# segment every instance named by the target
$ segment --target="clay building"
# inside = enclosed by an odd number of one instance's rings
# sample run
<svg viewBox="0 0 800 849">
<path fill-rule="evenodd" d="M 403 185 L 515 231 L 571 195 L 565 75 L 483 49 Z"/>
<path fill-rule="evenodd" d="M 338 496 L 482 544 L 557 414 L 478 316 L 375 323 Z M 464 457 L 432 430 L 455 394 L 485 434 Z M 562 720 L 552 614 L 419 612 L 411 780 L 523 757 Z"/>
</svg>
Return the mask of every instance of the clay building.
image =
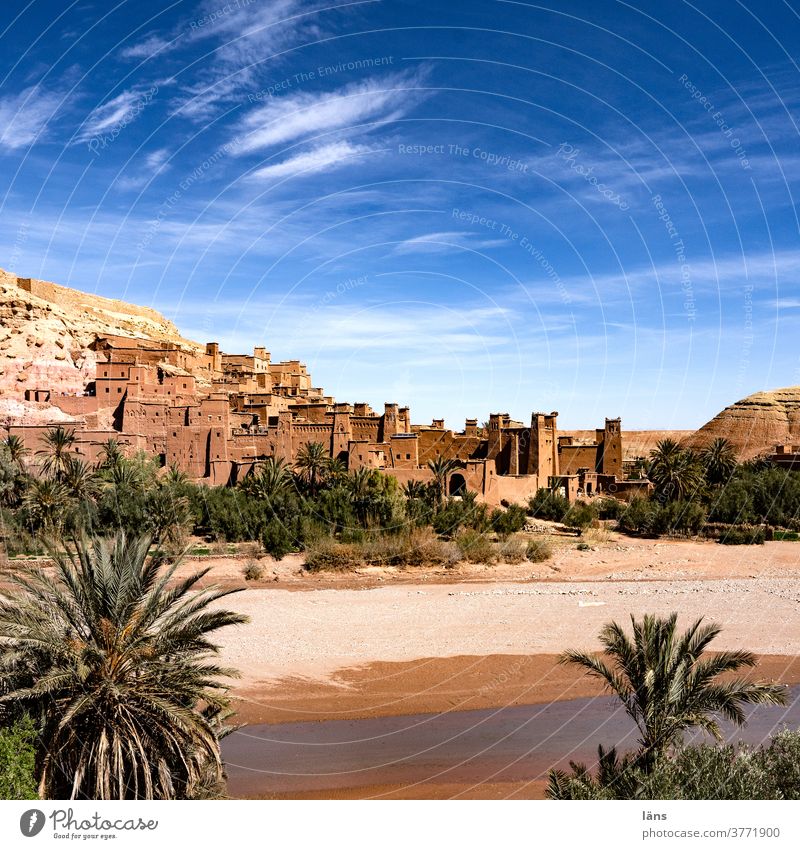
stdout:
<svg viewBox="0 0 800 849">
<path fill-rule="evenodd" d="M 473 490 L 489 504 L 525 500 L 542 487 L 558 488 L 570 499 L 608 494 L 624 497 L 648 484 L 644 481 L 624 481 L 621 420 L 608 418 L 590 442 L 557 435 L 557 412 L 532 414 L 530 424 L 512 420 L 507 413 L 491 414 L 486 431 L 470 418 L 459 433 L 445 428 L 443 419 L 427 425 L 412 424 L 409 408 L 387 402 L 379 413 L 365 403 L 338 403 L 313 384 L 305 365 L 295 360 L 273 363 L 266 348 L 255 348 L 251 356 L 221 353 L 217 342 L 193 350 L 162 341 L 107 335 L 98 337 L 93 346 L 97 361 L 94 378 L 79 395 L 56 394 L 46 386 L 26 390 L 29 400 L 46 401 L 70 417 L 78 439 L 77 450 L 93 463 L 99 458 L 104 441 L 114 437 L 128 451 L 140 450 L 159 457 L 163 467 L 176 466 L 197 481 L 218 485 L 236 483 L 271 456 L 292 463 L 304 444 L 321 443 L 351 470 L 374 467 L 403 481 L 433 479 L 427 464 L 439 458 L 457 460 L 457 468 L 448 476 L 448 491 L 454 495 Z M 47 425 L 14 425 L 10 427 L 35 451 Z"/>
</svg>

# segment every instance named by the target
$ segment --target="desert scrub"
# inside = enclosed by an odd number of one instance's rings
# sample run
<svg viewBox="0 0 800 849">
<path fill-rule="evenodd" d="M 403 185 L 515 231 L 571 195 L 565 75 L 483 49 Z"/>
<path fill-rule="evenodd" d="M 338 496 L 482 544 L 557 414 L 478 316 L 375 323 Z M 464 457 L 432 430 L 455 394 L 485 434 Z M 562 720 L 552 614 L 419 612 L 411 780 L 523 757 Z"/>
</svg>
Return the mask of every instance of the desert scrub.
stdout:
<svg viewBox="0 0 800 849">
<path fill-rule="evenodd" d="M 457 536 L 456 543 L 463 558 L 472 564 L 491 564 L 497 561 L 497 550 L 487 534 L 469 529 L 464 529 Z"/>
<path fill-rule="evenodd" d="M 308 547 L 306 554 L 305 568 L 311 571 L 353 569 L 363 565 L 406 567 L 410 566 L 441 565 L 448 567 L 455 565 L 460 558 L 459 548 L 453 543 L 441 540 L 430 528 L 421 528 L 395 534 L 377 533 L 366 535 L 362 540 L 355 542 L 338 542 L 329 537 L 321 540 Z"/>
<path fill-rule="evenodd" d="M 338 543 L 331 537 L 321 537 L 306 546 L 305 562 L 304 568 L 309 571 L 352 569 L 364 564 L 361 558 L 355 555 L 355 544 L 348 544 Z"/>
<path fill-rule="evenodd" d="M 525 541 L 521 538 L 513 536 L 500 543 L 498 552 L 500 561 L 506 563 L 516 565 L 525 561 L 527 554 L 527 547 Z"/>
<path fill-rule="evenodd" d="M 264 573 L 264 569 L 257 560 L 249 560 L 244 566 L 242 572 L 244 578 L 247 581 L 262 580 Z"/>
<path fill-rule="evenodd" d="M 544 562 L 548 560 L 552 557 L 552 546 L 546 539 L 533 539 L 528 542 L 526 550 L 526 556 L 529 561 L 534 562 Z"/>
</svg>

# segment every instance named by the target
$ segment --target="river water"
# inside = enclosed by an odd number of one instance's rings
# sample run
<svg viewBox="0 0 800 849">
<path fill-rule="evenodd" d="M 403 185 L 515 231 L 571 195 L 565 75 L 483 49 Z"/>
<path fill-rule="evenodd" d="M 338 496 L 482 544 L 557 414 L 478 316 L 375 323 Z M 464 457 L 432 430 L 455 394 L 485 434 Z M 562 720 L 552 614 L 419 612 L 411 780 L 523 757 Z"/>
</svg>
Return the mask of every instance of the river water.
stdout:
<svg viewBox="0 0 800 849">
<path fill-rule="evenodd" d="M 571 759 L 594 764 L 598 744 L 615 745 L 621 750 L 636 747 L 637 736 L 631 721 L 613 698 L 596 697 L 525 706 L 368 719 L 252 725 L 235 732 L 222 742 L 229 778 L 229 793 L 234 797 L 263 797 L 282 793 L 301 794 L 390 785 L 453 784 L 471 786 L 489 783 L 541 781 L 551 767 L 566 767 Z M 726 739 L 759 744 L 781 727 L 800 728 L 800 686 L 790 689 L 788 708 L 757 706 L 748 709 L 748 725 L 740 731 L 723 724 Z"/>
</svg>

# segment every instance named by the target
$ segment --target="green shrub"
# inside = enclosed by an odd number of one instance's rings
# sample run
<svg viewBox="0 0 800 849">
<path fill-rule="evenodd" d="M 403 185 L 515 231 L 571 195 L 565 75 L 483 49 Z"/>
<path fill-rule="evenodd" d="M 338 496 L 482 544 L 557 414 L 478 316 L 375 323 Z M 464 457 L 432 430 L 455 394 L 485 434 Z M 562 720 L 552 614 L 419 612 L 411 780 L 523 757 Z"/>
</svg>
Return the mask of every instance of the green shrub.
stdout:
<svg viewBox="0 0 800 849">
<path fill-rule="evenodd" d="M 270 555 L 276 560 L 280 560 L 295 548 L 295 542 L 292 534 L 283 521 L 275 517 L 270 520 L 266 525 L 261 535 L 261 543 L 266 553 Z"/>
<path fill-rule="evenodd" d="M 658 535 L 654 528 L 659 508 L 658 504 L 643 497 L 637 497 L 632 499 L 618 521 L 618 530 L 626 533 L 647 536 Z"/>
<path fill-rule="evenodd" d="M 552 557 L 552 546 L 546 539 L 532 539 L 528 541 L 526 552 L 526 556 L 529 561 L 534 562 L 544 562 L 548 560 Z"/>
<path fill-rule="evenodd" d="M 37 737 L 34 725 L 30 718 L 25 717 L 8 726 L 0 729 L 0 800 L 21 800 L 38 798 L 35 774 L 36 745 Z"/>
<path fill-rule="evenodd" d="M 618 499 L 610 497 L 605 497 L 594 503 L 598 518 L 605 520 L 619 520 L 626 509 L 626 504 Z"/>
<path fill-rule="evenodd" d="M 569 504 L 566 498 L 561 494 L 545 488 L 541 488 L 536 492 L 535 496 L 528 501 L 528 513 L 532 516 L 544 520 L 561 522 L 569 509 Z"/>
<path fill-rule="evenodd" d="M 492 513 L 490 519 L 490 524 L 493 530 L 502 538 L 506 538 L 522 530 L 526 523 L 527 515 L 525 509 L 516 504 L 510 504 L 505 510 L 501 509 L 495 509 Z"/>
<path fill-rule="evenodd" d="M 594 506 L 582 501 L 576 501 L 570 508 L 563 518 L 563 523 L 567 526 L 582 531 L 589 527 L 597 517 L 597 513 Z"/>
<path fill-rule="evenodd" d="M 706 511 L 698 502 L 677 500 L 665 503 L 654 515 L 654 531 L 659 534 L 672 534 L 695 535 L 699 533 L 705 524 Z"/>
<path fill-rule="evenodd" d="M 764 526 L 756 526 L 742 525 L 740 526 L 732 525 L 723 533 L 719 537 L 718 542 L 727 545 L 759 545 L 764 544 L 766 535 Z"/>
<path fill-rule="evenodd" d="M 497 552 L 490 538 L 484 533 L 470 529 L 463 529 L 456 538 L 456 543 L 464 559 L 471 563 L 493 564 L 497 558 Z"/>
<path fill-rule="evenodd" d="M 580 551 L 587 551 L 591 550 L 591 546 L 587 543 L 583 542 L 577 544 L 576 548 Z"/>
</svg>

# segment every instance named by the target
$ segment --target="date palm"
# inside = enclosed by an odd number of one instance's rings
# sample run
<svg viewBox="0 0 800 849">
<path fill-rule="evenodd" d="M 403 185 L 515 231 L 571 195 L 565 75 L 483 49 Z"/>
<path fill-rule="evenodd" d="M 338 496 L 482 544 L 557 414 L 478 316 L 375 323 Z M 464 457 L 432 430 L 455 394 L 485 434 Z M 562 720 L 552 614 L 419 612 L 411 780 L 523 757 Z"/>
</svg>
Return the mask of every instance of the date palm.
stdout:
<svg viewBox="0 0 800 849">
<path fill-rule="evenodd" d="M 41 459 L 41 472 L 46 476 L 59 480 L 63 475 L 72 452 L 73 446 L 77 442 L 74 429 L 67 429 L 60 425 L 49 429 L 42 439 L 44 447 L 36 453 Z"/>
<path fill-rule="evenodd" d="M 251 495 L 269 502 L 274 501 L 276 497 L 290 489 L 292 485 L 292 476 L 285 462 L 281 459 L 268 458 L 255 473 L 246 477 L 242 483 L 242 488 Z"/>
<path fill-rule="evenodd" d="M 707 482 L 713 486 L 719 486 L 725 484 L 731 477 L 737 466 L 737 457 L 732 443 L 724 437 L 717 437 L 700 453 L 700 459 L 705 471 Z"/>
<path fill-rule="evenodd" d="M 66 486 L 59 481 L 48 478 L 34 478 L 30 482 L 23 498 L 23 505 L 27 508 L 31 521 L 35 528 L 44 532 L 45 536 L 58 536 L 67 518 L 67 512 L 71 505 L 70 493 Z"/>
<path fill-rule="evenodd" d="M 67 456 L 61 481 L 69 492 L 72 498 L 79 502 L 85 503 L 91 501 L 100 493 L 100 482 L 94 470 L 90 465 L 73 455 Z"/>
<path fill-rule="evenodd" d="M 611 665 L 600 656 L 573 650 L 565 652 L 560 659 L 561 663 L 578 665 L 603 682 L 610 691 L 620 699 L 640 733 L 638 762 L 646 768 L 681 740 L 685 731 L 698 728 L 720 740 L 721 736 L 717 715 L 739 726 L 746 724 L 742 705 L 761 703 L 781 705 L 786 702 L 785 687 L 736 678 L 721 681 L 719 676 L 757 665 L 755 655 L 745 650 L 726 651 L 711 655 L 705 650 L 722 629 L 714 624 L 703 625 L 699 618 L 681 635 L 677 630 L 677 613 L 664 618 L 646 614 L 640 622 L 631 616 L 633 636 L 632 641 L 615 621 L 607 624 L 598 635 Z"/>
<path fill-rule="evenodd" d="M 447 480 L 450 474 L 461 466 L 456 460 L 438 457 L 428 462 L 428 467 L 434 477 L 437 500 L 440 505 L 444 502 L 447 491 Z"/>
<path fill-rule="evenodd" d="M 670 500 L 678 500 L 691 499 L 702 488 L 704 477 L 700 464 L 693 452 L 681 449 L 677 442 L 671 439 L 663 439 L 651 453 L 647 469 L 648 476 L 654 485 L 656 493 Z"/>
<path fill-rule="evenodd" d="M 101 447 L 101 459 L 99 465 L 100 469 L 111 469 L 120 465 L 124 459 L 124 453 L 118 440 L 114 438 L 109 438 Z"/>
<path fill-rule="evenodd" d="M 235 590 L 199 588 L 208 568 L 177 580 L 177 562 L 168 567 L 148 555 L 150 538 L 119 536 L 80 542 L 67 553 L 52 551 L 56 569 L 48 572 L 30 567 L 10 574 L 11 588 L 0 596 L 0 710 L 12 715 L 25 711 L 38 723 L 39 745 L 36 767 L 40 795 L 46 798 L 143 799 L 191 798 L 221 784 L 223 775 L 216 724 L 229 705 L 224 679 L 235 673 L 216 664 L 217 647 L 210 637 L 218 629 L 247 621 L 241 615 L 219 608 L 215 603 Z"/>
<path fill-rule="evenodd" d="M 314 442 L 305 444 L 297 453 L 295 461 L 295 468 L 306 483 L 312 496 L 316 494 L 329 465 L 329 457 L 328 452 L 322 443 Z"/>
<path fill-rule="evenodd" d="M 2 443 L 8 458 L 11 462 L 15 464 L 22 470 L 24 467 L 25 458 L 29 453 L 28 449 L 26 448 L 22 439 L 16 435 L 9 435 Z"/>
</svg>

